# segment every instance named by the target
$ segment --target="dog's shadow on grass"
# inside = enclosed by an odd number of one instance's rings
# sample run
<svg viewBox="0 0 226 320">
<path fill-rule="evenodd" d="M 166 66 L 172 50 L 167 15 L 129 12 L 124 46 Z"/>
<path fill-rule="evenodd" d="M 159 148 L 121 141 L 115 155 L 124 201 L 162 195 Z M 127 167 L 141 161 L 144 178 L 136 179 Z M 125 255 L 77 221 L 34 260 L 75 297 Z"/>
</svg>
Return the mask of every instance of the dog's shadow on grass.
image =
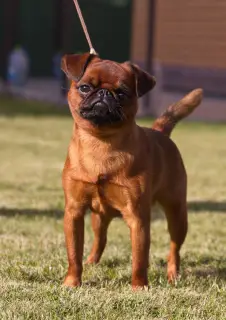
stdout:
<svg viewBox="0 0 226 320">
<path fill-rule="evenodd" d="M 0 207 L 0 216 L 3 216 L 11 218 L 17 216 L 26 216 L 31 218 L 35 216 L 46 217 L 50 217 L 58 219 L 62 219 L 64 212 L 63 210 L 55 209 L 39 209 L 21 208 L 23 209 L 18 208 L 14 208 Z M 194 212 L 199 213 L 205 211 L 220 213 L 226 213 L 226 201 L 205 201 L 199 200 L 201 201 L 188 201 L 188 210 Z M 153 211 L 152 215 L 152 219 L 155 220 L 164 218 L 164 215 L 160 209 L 156 206 Z"/>
<path fill-rule="evenodd" d="M 203 278 L 205 279 L 210 278 L 217 278 L 226 281 L 226 259 L 225 257 L 219 258 L 215 258 L 211 256 L 207 256 L 205 255 L 200 257 L 195 260 L 185 261 L 185 276 L 195 275 L 198 279 Z"/>
<path fill-rule="evenodd" d="M 63 218 L 64 212 L 63 210 L 55 209 L 39 209 L 21 208 L 23 209 L 18 208 L 14 208 L 0 207 L 0 216 L 9 218 L 13 218 L 23 216 L 27 218 L 42 217 L 61 219 Z M 152 220 L 163 219 L 164 219 L 164 216 L 162 212 L 159 208 L 155 208 L 152 213 Z M 115 218 L 119 219 L 122 217 L 118 216 Z M 88 210 L 87 215 L 91 214 Z"/>
<path fill-rule="evenodd" d="M 24 216 L 29 218 L 38 217 L 36 216 L 45 217 L 49 217 L 57 219 L 61 219 L 63 217 L 64 213 L 64 211 L 63 210 L 55 209 L 34 209 L 24 208 L 20 209 L 14 208 L 9 208 L 4 207 L 0 208 L 0 216 L 2 216 L 12 218 L 19 216 Z"/>
<path fill-rule="evenodd" d="M 190 211 L 197 212 L 197 213 L 205 211 L 221 213 L 226 213 L 226 201 L 206 201 L 198 200 L 196 201 L 188 201 L 188 210 Z"/>
<path fill-rule="evenodd" d="M 200 267 L 192 273 L 199 279 L 200 278 L 218 278 L 222 280 L 226 281 L 226 267 L 217 268 L 209 267 L 205 268 L 207 269 L 201 268 Z"/>
</svg>

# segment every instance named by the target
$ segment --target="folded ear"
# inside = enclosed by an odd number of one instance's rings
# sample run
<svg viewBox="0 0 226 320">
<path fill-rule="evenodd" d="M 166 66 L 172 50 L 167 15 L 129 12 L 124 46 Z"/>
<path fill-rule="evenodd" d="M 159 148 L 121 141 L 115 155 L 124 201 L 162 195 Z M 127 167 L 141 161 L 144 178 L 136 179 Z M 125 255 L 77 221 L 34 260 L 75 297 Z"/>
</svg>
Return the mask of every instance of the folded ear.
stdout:
<svg viewBox="0 0 226 320">
<path fill-rule="evenodd" d="M 82 54 L 73 54 L 65 55 L 62 57 L 61 64 L 61 69 L 62 69 L 69 79 L 77 80 L 78 81 L 83 75 L 88 65 L 96 56 L 97 59 L 97 56 L 89 53 L 86 53 Z"/>
<path fill-rule="evenodd" d="M 156 84 L 156 80 L 155 77 L 149 74 L 140 68 L 136 65 L 129 62 L 124 63 L 128 65 L 129 65 L 132 70 L 133 71 L 135 76 L 136 86 L 137 97 L 141 97 L 142 96 L 152 89 L 155 85 Z"/>
</svg>

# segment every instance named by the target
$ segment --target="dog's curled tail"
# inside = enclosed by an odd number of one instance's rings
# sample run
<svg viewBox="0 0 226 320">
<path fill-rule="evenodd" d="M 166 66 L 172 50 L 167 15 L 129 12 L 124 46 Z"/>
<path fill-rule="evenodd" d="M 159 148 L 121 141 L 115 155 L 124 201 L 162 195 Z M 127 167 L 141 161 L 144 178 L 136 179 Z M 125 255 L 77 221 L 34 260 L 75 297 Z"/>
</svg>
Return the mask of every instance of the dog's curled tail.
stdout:
<svg viewBox="0 0 226 320">
<path fill-rule="evenodd" d="M 186 117 L 193 112 L 194 109 L 201 103 L 203 95 L 203 90 L 201 89 L 196 89 L 192 91 L 179 101 L 169 106 L 166 110 L 160 117 L 156 119 L 152 126 L 152 129 L 162 132 L 165 136 L 170 136 L 171 133 L 176 124 L 181 120 Z"/>
</svg>

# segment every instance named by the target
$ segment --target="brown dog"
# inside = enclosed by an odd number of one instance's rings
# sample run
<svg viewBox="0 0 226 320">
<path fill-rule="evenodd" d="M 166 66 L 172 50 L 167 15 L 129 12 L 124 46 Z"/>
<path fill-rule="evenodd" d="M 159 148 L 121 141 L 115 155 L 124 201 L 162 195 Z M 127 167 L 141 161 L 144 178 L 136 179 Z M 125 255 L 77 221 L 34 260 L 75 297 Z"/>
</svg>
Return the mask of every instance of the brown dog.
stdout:
<svg viewBox="0 0 226 320">
<path fill-rule="evenodd" d="M 157 201 L 162 205 L 166 215 L 171 240 L 167 271 L 169 281 L 175 279 L 178 273 L 180 261 L 179 251 L 187 232 L 186 181 L 186 172 L 179 152 L 172 140 L 168 137 L 177 121 L 186 116 L 200 103 L 202 96 L 202 90 L 198 89 L 192 92 L 178 103 L 168 108 L 166 112 L 155 122 L 152 129 L 139 127 L 134 121 L 138 106 L 137 100 L 155 86 L 155 79 L 138 67 L 128 62 L 120 64 L 109 60 L 102 60 L 98 57 L 87 54 L 81 55 L 67 55 L 62 58 L 62 69 L 72 81 L 68 97 L 69 105 L 74 121 L 73 132 L 63 173 L 63 184 L 65 195 L 65 208 L 64 227 L 69 266 L 64 284 L 68 286 L 81 286 L 84 239 L 84 215 L 88 208 L 92 210 L 92 225 L 95 237 L 92 249 L 86 263 L 95 263 L 99 262 L 107 241 L 107 231 L 109 224 L 114 217 L 121 215 L 130 229 L 132 245 L 132 288 L 147 286 L 148 282 L 147 272 L 149 263 L 150 231 L 150 214 L 152 204 Z"/>
</svg>

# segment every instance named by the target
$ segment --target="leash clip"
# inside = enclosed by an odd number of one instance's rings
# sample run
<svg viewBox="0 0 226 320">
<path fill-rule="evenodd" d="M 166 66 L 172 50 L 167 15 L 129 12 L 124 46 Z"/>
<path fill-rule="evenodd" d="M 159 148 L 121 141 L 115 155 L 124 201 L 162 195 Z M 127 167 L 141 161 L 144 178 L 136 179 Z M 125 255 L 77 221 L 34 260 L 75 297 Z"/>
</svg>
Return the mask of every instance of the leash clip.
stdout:
<svg viewBox="0 0 226 320">
<path fill-rule="evenodd" d="M 94 55 L 98 55 L 94 48 L 90 48 L 90 54 Z"/>
</svg>

